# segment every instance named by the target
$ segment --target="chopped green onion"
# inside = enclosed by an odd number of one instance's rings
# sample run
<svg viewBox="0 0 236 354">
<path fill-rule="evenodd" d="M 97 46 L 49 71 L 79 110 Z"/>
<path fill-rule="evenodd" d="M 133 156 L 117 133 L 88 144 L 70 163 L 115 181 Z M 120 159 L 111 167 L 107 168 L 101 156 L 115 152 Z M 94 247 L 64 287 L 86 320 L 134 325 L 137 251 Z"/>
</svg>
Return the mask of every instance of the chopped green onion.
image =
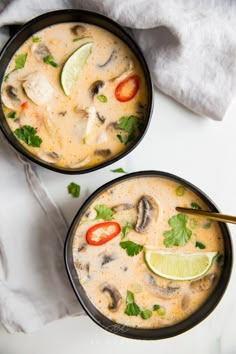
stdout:
<svg viewBox="0 0 236 354">
<path fill-rule="evenodd" d="M 198 210 L 202 209 L 196 202 L 193 202 L 190 204 L 193 209 L 200 209 Z"/>
<path fill-rule="evenodd" d="M 178 186 L 176 189 L 176 195 L 179 196 L 183 196 L 185 194 L 186 188 L 182 186 Z"/>
<path fill-rule="evenodd" d="M 39 37 L 32 37 L 32 42 L 36 43 L 41 42 L 41 38 Z"/>
<path fill-rule="evenodd" d="M 206 247 L 204 244 L 198 241 L 196 241 L 195 246 L 196 247 L 198 247 L 200 249 L 205 249 Z"/>
<path fill-rule="evenodd" d="M 83 37 L 78 37 L 73 39 L 73 42 L 76 42 L 84 39 L 91 38 L 93 37 L 91 36 L 85 36 Z"/>
<path fill-rule="evenodd" d="M 108 100 L 106 96 L 104 95 L 100 95 L 96 96 L 98 100 L 102 103 L 106 103 Z"/>
<path fill-rule="evenodd" d="M 43 59 L 43 60 L 45 63 L 50 65 L 56 68 L 58 67 L 58 64 L 56 63 L 54 58 L 50 55 L 49 55 L 44 58 Z"/>
</svg>

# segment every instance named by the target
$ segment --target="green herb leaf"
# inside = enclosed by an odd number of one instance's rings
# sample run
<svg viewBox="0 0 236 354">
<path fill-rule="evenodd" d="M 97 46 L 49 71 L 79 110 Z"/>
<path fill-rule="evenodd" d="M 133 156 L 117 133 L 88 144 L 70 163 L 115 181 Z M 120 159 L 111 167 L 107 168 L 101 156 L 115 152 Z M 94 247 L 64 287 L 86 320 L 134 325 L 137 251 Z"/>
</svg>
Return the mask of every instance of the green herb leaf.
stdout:
<svg viewBox="0 0 236 354">
<path fill-rule="evenodd" d="M 58 64 L 56 63 L 54 58 L 50 55 L 49 55 L 44 58 L 43 59 L 43 60 L 45 63 L 50 65 L 56 68 L 58 67 Z"/>
<path fill-rule="evenodd" d="M 186 188 L 183 186 L 178 186 L 176 189 L 176 195 L 179 196 L 183 196 L 185 194 Z"/>
<path fill-rule="evenodd" d="M 9 112 L 7 116 L 9 118 L 14 119 L 16 116 L 16 112 L 14 111 L 10 112 Z"/>
<path fill-rule="evenodd" d="M 96 98 L 102 103 L 106 103 L 108 100 L 106 96 L 101 94 L 102 95 L 97 95 Z"/>
<path fill-rule="evenodd" d="M 198 241 L 196 241 L 195 246 L 196 247 L 198 247 L 200 249 L 205 249 L 206 247 L 204 244 Z"/>
<path fill-rule="evenodd" d="M 104 205 L 97 205 L 95 208 L 95 209 L 97 213 L 95 220 L 99 219 L 108 220 L 108 221 L 113 219 L 113 215 L 116 213 L 111 209 L 109 208 Z"/>
<path fill-rule="evenodd" d="M 141 311 L 140 314 L 141 318 L 145 320 L 149 319 L 152 315 L 152 311 L 148 309 L 145 309 Z"/>
<path fill-rule="evenodd" d="M 202 227 L 205 229 L 209 229 L 211 226 L 211 221 L 206 221 L 208 222 L 204 223 Z"/>
<path fill-rule="evenodd" d="M 27 58 L 27 54 L 20 54 L 16 57 L 15 62 L 15 66 L 14 71 L 22 68 L 26 65 L 25 64 Z"/>
<path fill-rule="evenodd" d="M 73 42 L 76 42 L 84 39 L 91 38 L 93 37 L 91 36 L 85 36 L 83 37 L 78 37 L 73 39 Z"/>
<path fill-rule="evenodd" d="M 121 239 L 124 239 L 133 228 L 133 225 L 129 222 L 128 222 L 122 227 L 121 232 Z"/>
<path fill-rule="evenodd" d="M 118 169 L 111 170 L 111 172 L 118 173 L 128 173 L 122 168 L 116 168 Z"/>
<path fill-rule="evenodd" d="M 73 182 L 71 182 L 67 187 L 68 193 L 72 195 L 74 198 L 78 198 L 80 195 L 80 185 L 77 184 Z"/>
<path fill-rule="evenodd" d="M 224 260 L 224 255 L 222 254 L 218 254 L 216 258 L 216 261 L 219 266 L 223 266 Z"/>
<path fill-rule="evenodd" d="M 32 42 L 36 43 L 41 42 L 41 38 L 36 36 L 37 37 L 32 37 Z"/>
<path fill-rule="evenodd" d="M 195 202 L 191 202 L 191 204 L 190 204 L 193 209 L 200 209 L 198 210 L 203 209 Z"/>
<path fill-rule="evenodd" d="M 8 82 L 7 81 L 9 77 L 10 73 L 4 76 L 4 82 Z"/>
<path fill-rule="evenodd" d="M 127 136 L 125 136 L 125 137 L 119 134 L 118 133 L 117 137 L 122 143 L 127 144 L 131 141 L 135 139 L 136 134 L 137 130 L 140 131 L 142 126 L 140 123 L 140 119 L 137 117 L 132 115 L 130 116 L 125 116 L 121 117 L 119 123 L 118 128 L 127 132 Z"/>
<path fill-rule="evenodd" d="M 134 298 L 134 294 L 130 291 L 128 289 L 126 299 L 126 305 L 125 314 L 127 314 L 129 316 L 137 316 L 139 315 L 141 311 L 139 307 L 135 302 Z"/>
<path fill-rule="evenodd" d="M 161 306 L 159 304 L 155 304 L 154 306 L 153 304 L 153 311 L 155 311 L 159 310 Z"/>
<path fill-rule="evenodd" d="M 40 147 L 42 140 L 39 136 L 36 135 L 37 130 L 31 126 L 25 125 L 23 127 L 19 128 L 14 131 L 15 135 L 21 140 L 22 140 L 28 145 L 34 147 Z"/>
<path fill-rule="evenodd" d="M 172 217 L 168 220 L 168 224 L 172 227 L 172 230 L 165 231 L 164 234 L 164 244 L 166 247 L 181 246 L 185 246 L 189 239 L 191 238 L 192 232 L 190 229 L 188 229 L 186 225 L 188 221 L 188 216 L 184 214 L 177 214 Z"/>
<path fill-rule="evenodd" d="M 138 254 L 142 251 L 143 247 L 144 246 L 134 243 L 136 242 L 130 241 L 123 241 L 125 242 L 120 242 L 120 244 L 121 248 L 125 249 L 127 254 L 132 257 L 133 256 Z"/>
</svg>

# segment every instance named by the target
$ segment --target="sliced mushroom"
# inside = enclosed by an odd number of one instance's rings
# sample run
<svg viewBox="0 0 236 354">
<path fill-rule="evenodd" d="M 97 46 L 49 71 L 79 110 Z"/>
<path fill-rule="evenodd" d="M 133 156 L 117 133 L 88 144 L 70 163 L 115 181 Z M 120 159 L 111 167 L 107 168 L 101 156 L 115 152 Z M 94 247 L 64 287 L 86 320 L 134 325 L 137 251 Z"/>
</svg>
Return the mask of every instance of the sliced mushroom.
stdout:
<svg viewBox="0 0 236 354">
<path fill-rule="evenodd" d="M 97 156 L 103 157 L 104 158 L 109 157 L 112 153 L 110 149 L 98 149 L 94 151 L 94 154 Z"/>
<path fill-rule="evenodd" d="M 2 94 L 2 101 L 5 106 L 10 109 L 14 109 L 18 106 L 20 105 L 21 101 L 18 97 L 17 94 L 17 89 L 11 85 L 7 85 Z"/>
<path fill-rule="evenodd" d="M 122 203 L 124 204 L 119 204 L 114 206 L 113 208 L 112 206 L 112 210 L 116 212 L 116 213 L 119 212 L 126 210 L 129 210 L 135 208 L 135 205 L 127 203 Z"/>
<path fill-rule="evenodd" d="M 106 62 L 100 65 L 96 65 L 100 68 L 102 68 L 106 66 L 115 56 L 117 52 L 117 50 L 113 50 L 109 57 L 106 61 Z"/>
<path fill-rule="evenodd" d="M 110 311 L 115 312 L 117 311 L 121 303 L 122 299 L 121 295 L 117 288 L 115 286 L 111 285 L 108 283 L 104 283 L 101 287 L 101 289 L 102 293 L 106 293 L 108 296 L 109 301 L 108 308 Z"/>
<path fill-rule="evenodd" d="M 31 47 L 31 51 L 35 58 L 40 61 L 47 57 L 47 56 L 51 55 L 51 53 L 47 46 L 43 43 L 42 42 L 38 43 L 34 43 Z"/>
<path fill-rule="evenodd" d="M 80 35 L 84 35 L 86 31 L 86 30 L 85 26 L 79 25 L 73 25 L 75 26 L 71 27 L 71 31 L 74 35 L 78 36 Z"/>
<path fill-rule="evenodd" d="M 100 113 L 96 112 L 96 115 L 99 121 L 103 124 L 105 122 L 106 118 L 102 115 Z"/>
<path fill-rule="evenodd" d="M 85 243 L 82 244 L 82 245 L 78 247 L 78 252 L 84 252 L 87 248 L 87 244 Z"/>
<path fill-rule="evenodd" d="M 91 94 L 92 98 L 94 98 L 94 96 L 98 94 L 100 89 L 104 86 L 105 82 L 101 80 L 99 80 L 95 81 L 90 87 L 89 90 Z"/>
<path fill-rule="evenodd" d="M 60 157 L 56 152 L 51 152 L 41 151 L 38 155 L 38 157 L 45 161 L 45 162 L 52 163 L 57 163 Z"/>
<path fill-rule="evenodd" d="M 162 287 L 158 285 L 156 280 L 149 272 L 145 280 L 148 286 L 148 289 L 152 294 L 164 299 L 168 299 L 177 297 L 180 293 L 180 287 L 175 286 L 175 287 L 168 285 L 166 287 Z"/>
<path fill-rule="evenodd" d="M 102 267 L 107 264 L 115 260 L 117 258 L 113 255 L 109 254 L 105 252 L 104 252 L 101 254 L 102 258 L 101 263 L 101 267 Z"/>
<path fill-rule="evenodd" d="M 22 85 L 24 89 L 26 94 L 32 101 L 38 105 L 44 104 L 51 100 L 53 93 L 53 89 L 51 85 L 43 74 L 39 72 L 35 72 L 30 74 L 29 74 L 25 79 Z"/>
<path fill-rule="evenodd" d="M 154 199 L 151 196 L 145 195 L 140 198 L 140 199 L 137 206 L 138 213 L 137 220 L 135 228 L 136 231 L 140 233 L 146 233 L 152 221 L 156 221 L 156 220 L 158 216 L 158 212 L 159 210 L 158 205 Z"/>
<path fill-rule="evenodd" d="M 217 277 L 215 273 L 210 273 L 199 279 L 191 282 L 190 284 L 190 288 L 195 291 L 197 292 L 204 291 L 208 290 L 213 285 L 216 280 Z"/>
</svg>

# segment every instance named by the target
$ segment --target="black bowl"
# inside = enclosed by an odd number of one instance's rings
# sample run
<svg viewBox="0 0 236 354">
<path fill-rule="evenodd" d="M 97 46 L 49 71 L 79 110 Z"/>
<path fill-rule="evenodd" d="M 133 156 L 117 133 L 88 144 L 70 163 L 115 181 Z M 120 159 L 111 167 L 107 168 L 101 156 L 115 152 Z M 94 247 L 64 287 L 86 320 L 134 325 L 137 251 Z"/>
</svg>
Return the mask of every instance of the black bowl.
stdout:
<svg viewBox="0 0 236 354">
<path fill-rule="evenodd" d="M 147 130 L 151 117 L 153 105 L 153 88 L 150 73 L 145 59 L 140 49 L 133 39 L 122 27 L 112 20 L 100 14 L 82 10 L 70 9 L 68 10 L 62 10 L 46 13 L 33 19 L 20 27 L 13 37 L 6 43 L 0 54 L 0 85 L 2 85 L 4 74 L 12 57 L 21 45 L 31 36 L 36 32 L 51 25 L 68 22 L 82 22 L 96 25 L 105 29 L 117 36 L 129 46 L 139 61 L 146 80 L 148 93 L 148 100 L 145 121 L 141 133 L 137 139 L 132 143 L 128 147 L 125 151 L 115 156 L 111 159 L 93 167 L 77 169 L 66 168 L 55 166 L 44 161 L 35 156 L 23 147 L 23 146 L 14 135 L 8 125 L 2 107 L 1 97 L 0 100 L 0 127 L 3 133 L 9 142 L 16 150 L 29 159 L 37 164 L 56 172 L 67 174 L 82 174 L 97 170 L 115 162 L 127 155 L 137 146 L 144 136 Z"/>
<path fill-rule="evenodd" d="M 186 319 L 172 326 L 155 329 L 134 328 L 118 324 L 112 321 L 106 317 L 92 304 L 80 282 L 73 261 L 72 248 L 75 231 L 86 208 L 102 193 L 108 188 L 125 180 L 140 177 L 148 177 L 155 176 L 169 179 L 178 183 L 186 187 L 200 197 L 207 205 L 211 211 L 217 212 L 219 211 L 215 205 L 206 194 L 189 182 L 177 176 L 165 172 L 155 171 L 141 171 L 123 176 L 105 184 L 94 192 L 81 207 L 75 217 L 70 227 L 65 243 L 64 253 L 66 269 L 73 289 L 80 303 L 91 319 L 101 327 L 110 332 L 122 336 L 134 339 L 140 339 L 149 340 L 169 338 L 180 334 L 192 328 L 206 318 L 215 308 L 221 299 L 229 282 L 232 268 L 233 258 L 232 244 L 229 229 L 225 223 L 219 223 L 224 240 L 224 264 L 219 282 L 207 300 L 199 309 Z"/>
</svg>

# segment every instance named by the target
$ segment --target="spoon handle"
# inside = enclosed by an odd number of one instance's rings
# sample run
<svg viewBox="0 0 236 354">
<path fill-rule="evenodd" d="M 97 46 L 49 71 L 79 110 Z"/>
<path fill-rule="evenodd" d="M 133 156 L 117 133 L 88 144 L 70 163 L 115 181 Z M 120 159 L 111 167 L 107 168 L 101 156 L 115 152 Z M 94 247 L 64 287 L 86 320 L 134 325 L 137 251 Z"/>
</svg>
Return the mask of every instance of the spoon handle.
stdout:
<svg viewBox="0 0 236 354">
<path fill-rule="evenodd" d="M 176 210 L 180 212 L 182 212 L 193 215 L 205 216 L 206 217 L 209 219 L 217 221 L 226 222 L 236 224 L 236 217 L 228 215 L 215 212 L 208 211 L 196 209 L 186 208 L 180 207 L 176 207 Z"/>
</svg>

